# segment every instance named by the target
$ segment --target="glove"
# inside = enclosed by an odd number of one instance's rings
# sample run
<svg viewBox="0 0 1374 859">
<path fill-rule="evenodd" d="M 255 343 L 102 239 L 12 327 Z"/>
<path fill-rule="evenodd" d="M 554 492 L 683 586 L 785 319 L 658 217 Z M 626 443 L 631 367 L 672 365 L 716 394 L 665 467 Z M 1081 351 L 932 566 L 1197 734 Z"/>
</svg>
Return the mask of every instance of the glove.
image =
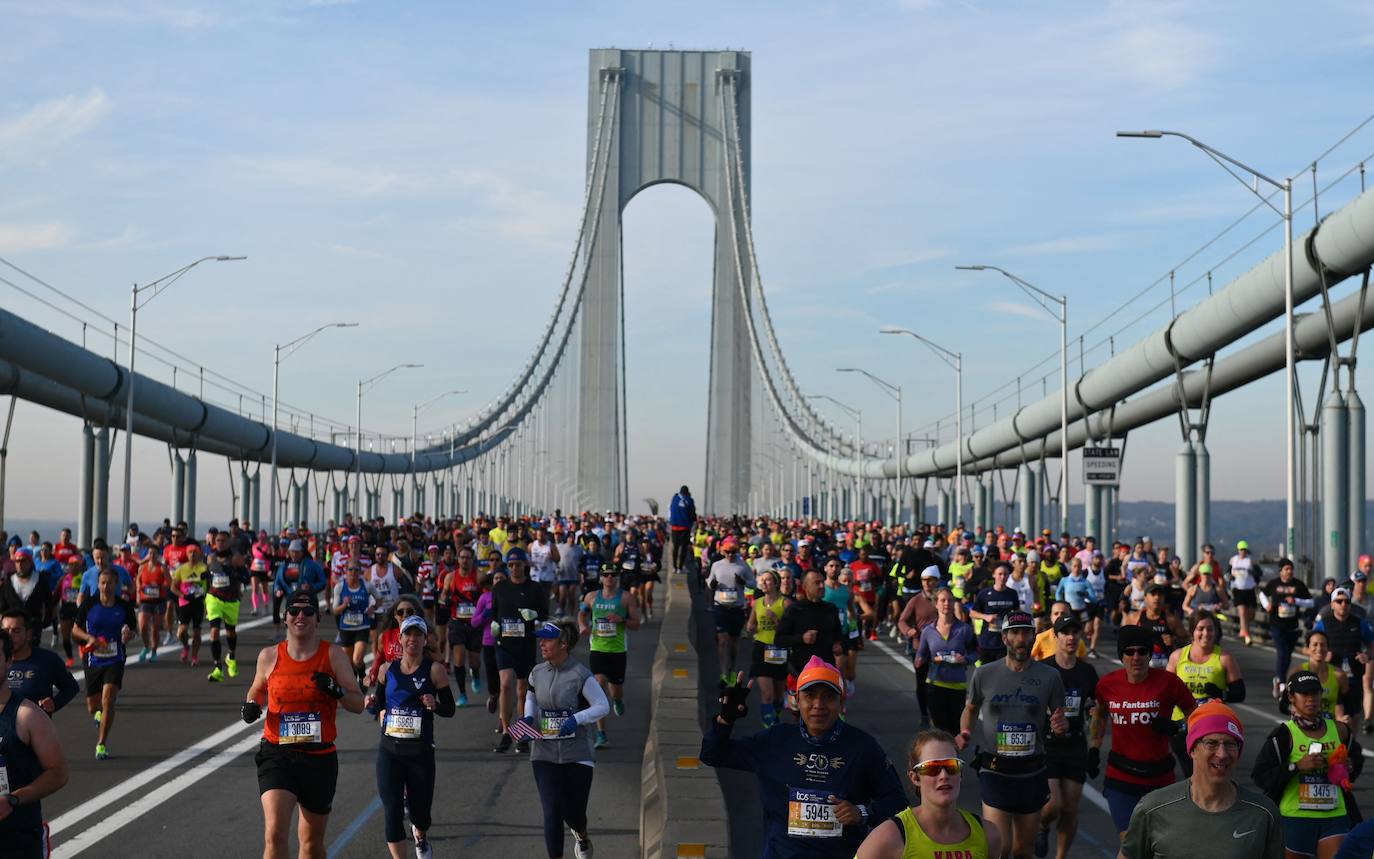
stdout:
<svg viewBox="0 0 1374 859">
<path fill-rule="evenodd" d="M 1088 751 L 1086 771 L 1091 778 L 1095 778 L 1099 775 L 1101 763 L 1101 750 L 1097 747 L 1090 747 Z"/>
<path fill-rule="evenodd" d="M 1224 690 L 1215 683 L 1207 683 L 1204 687 L 1204 694 L 1213 699 L 1220 700 L 1224 699 Z"/>
<path fill-rule="evenodd" d="M 490 624 L 490 631 L 493 637 L 499 637 L 500 635 L 501 629 L 499 621 L 493 620 Z"/>
<path fill-rule="evenodd" d="M 336 699 L 340 699 L 344 696 L 344 692 L 336 679 L 332 676 L 323 672 L 312 672 L 311 679 L 316 688 Z"/>
<path fill-rule="evenodd" d="M 1151 723 L 1150 727 L 1156 733 L 1162 736 L 1169 737 L 1175 733 L 1175 725 L 1171 718 L 1163 714 L 1158 714 Z"/>
<path fill-rule="evenodd" d="M 261 717 L 262 713 L 262 707 L 255 701 L 245 701 L 241 708 L 241 718 L 245 724 L 251 724 Z"/>
<path fill-rule="evenodd" d="M 527 608 L 523 608 L 518 611 L 521 618 L 527 622 L 536 620 L 538 616 L 535 610 Z"/>
<path fill-rule="evenodd" d="M 560 739 L 574 736 L 579 726 L 574 717 L 568 717 L 563 722 L 560 728 L 559 735 Z"/>
<path fill-rule="evenodd" d="M 738 719 L 744 717 L 748 712 L 747 702 L 749 687 L 742 685 L 727 685 L 722 684 L 721 689 L 719 718 L 725 723 L 731 725 Z"/>
</svg>

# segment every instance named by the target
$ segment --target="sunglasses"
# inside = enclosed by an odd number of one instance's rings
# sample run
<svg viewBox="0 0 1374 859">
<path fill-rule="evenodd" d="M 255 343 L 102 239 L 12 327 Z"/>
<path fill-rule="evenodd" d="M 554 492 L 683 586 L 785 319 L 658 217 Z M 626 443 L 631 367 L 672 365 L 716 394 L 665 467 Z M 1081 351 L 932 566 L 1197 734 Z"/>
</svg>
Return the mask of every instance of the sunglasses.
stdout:
<svg viewBox="0 0 1374 859">
<path fill-rule="evenodd" d="M 1123 657 L 1130 657 L 1147 656 L 1151 653 L 1150 648 L 1146 647 L 1127 647 L 1122 652 Z"/>
<path fill-rule="evenodd" d="M 909 769 L 922 777 L 936 777 L 941 773 L 953 776 L 960 775 L 963 767 L 963 761 L 958 758 L 947 758 L 943 759 L 932 759 L 919 762 Z"/>
<path fill-rule="evenodd" d="M 1349 603 L 1349 599 L 1340 598 L 1342 599 L 1336 599 L 1332 600 L 1332 604 L 1342 604 Z"/>
<path fill-rule="evenodd" d="M 611 577 L 613 578 L 619 576 L 618 572 L 614 571 L 603 571 L 599 574 L 603 577 Z"/>
<path fill-rule="evenodd" d="M 305 606 L 288 607 L 285 612 L 290 616 L 294 617 L 302 614 L 308 617 L 314 617 L 317 612 L 316 608 Z"/>
<path fill-rule="evenodd" d="M 402 617 L 413 616 L 417 614 L 413 609 L 403 608 L 404 609 L 399 609 L 394 612 L 394 617 Z"/>
</svg>

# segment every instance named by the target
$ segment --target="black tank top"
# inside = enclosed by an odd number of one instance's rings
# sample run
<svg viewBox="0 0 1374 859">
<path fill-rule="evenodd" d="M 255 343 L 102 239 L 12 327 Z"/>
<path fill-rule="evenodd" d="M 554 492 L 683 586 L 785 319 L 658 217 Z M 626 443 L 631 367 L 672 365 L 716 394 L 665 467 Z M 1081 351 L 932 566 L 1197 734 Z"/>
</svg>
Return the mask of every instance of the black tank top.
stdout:
<svg viewBox="0 0 1374 859">
<path fill-rule="evenodd" d="M 9 701 L 0 712 L 0 766 L 8 783 L 8 791 L 12 792 L 33 783 L 42 773 L 43 768 L 32 748 L 20 740 L 17 725 L 17 716 L 24 699 L 12 692 Z M 14 808 L 9 816 L 0 823 L 0 844 L 9 843 L 13 833 L 28 832 L 42 828 L 42 815 L 40 803 L 34 802 Z"/>
</svg>

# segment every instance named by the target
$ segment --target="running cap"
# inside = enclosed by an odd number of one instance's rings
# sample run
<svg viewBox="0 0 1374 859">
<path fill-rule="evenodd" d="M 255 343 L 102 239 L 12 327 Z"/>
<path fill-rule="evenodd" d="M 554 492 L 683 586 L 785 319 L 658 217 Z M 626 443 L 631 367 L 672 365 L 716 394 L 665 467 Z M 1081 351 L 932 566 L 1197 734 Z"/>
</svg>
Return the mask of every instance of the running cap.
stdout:
<svg viewBox="0 0 1374 859">
<path fill-rule="evenodd" d="M 404 634 L 413 629 L 417 629 L 423 634 L 428 633 L 428 627 L 424 618 L 419 615 L 410 615 L 403 620 L 400 627 L 400 633 Z"/>
<path fill-rule="evenodd" d="M 1004 617 L 1002 628 L 1003 632 L 1014 629 L 1029 629 L 1034 630 L 1034 620 L 1030 614 L 1019 610 L 1015 610 L 1007 613 Z"/>
<path fill-rule="evenodd" d="M 935 548 L 935 544 L 933 540 L 928 539 L 922 544 L 922 548 L 932 549 Z"/>
<path fill-rule="evenodd" d="M 1186 740 L 1187 749 L 1190 753 L 1195 745 L 1205 737 L 1214 734 L 1223 734 L 1228 735 L 1244 746 L 1243 723 L 1231 708 L 1216 700 L 1199 705 L 1187 719 L 1188 726 Z"/>
<path fill-rule="evenodd" d="M 796 686 L 798 693 L 814 685 L 821 684 L 828 685 L 843 698 L 844 692 L 844 685 L 842 677 L 838 669 L 818 656 L 813 655 L 798 676 Z"/>
<path fill-rule="evenodd" d="M 1156 581 L 1149 586 L 1146 591 L 1147 595 L 1154 593 L 1168 594 L 1169 589 L 1169 585 Z"/>
<path fill-rule="evenodd" d="M 15 553 L 16 557 L 20 559 L 25 559 L 32 562 L 33 558 L 32 550 L 28 547 L 22 547 L 17 549 Z"/>
<path fill-rule="evenodd" d="M 506 563 L 518 562 L 528 563 L 528 555 L 524 550 L 518 547 L 512 547 L 507 553 L 505 557 Z"/>
<path fill-rule="evenodd" d="M 1366 554 L 1361 554 L 1358 559 L 1358 563 L 1362 564 L 1370 562 L 1372 560 L 1370 555 Z"/>
<path fill-rule="evenodd" d="M 976 557 L 979 556 L 986 556 L 985 548 L 981 545 L 976 545 L 972 551 L 972 555 Z"/>
<path fill-rule="evenodd" d="M 1061 616 L 1053 625 L 1053 632 L 1060 633 L 1070 630 L 1081 631 L 1082 626 L 1075 614 L 1068 613 Z"/>
<path fill-rule="evenodd" d="M 934 565 L 930 565 L 923 569 L 920 575 L 921 579 L 930 578 L 940 579 L 940 573 L 938 567 Z"/>
<path fill-rule="evenodd" d="M 534 637 L 543 639 L 556 639 L 562 636 L 562 628 L 557 624 L 551 621 L 545 621 L 543 625 L 534 632 Z"/>
<path fill-rule="evenodd" d="M 738 547 L 738 541 L 732 536 L 727 536 L 721 542 L 721 550 L 727 552 L 736 550 Z"/>
<path fill-rule="evenodd" d="M 1212 565 L 1208 563 L 1203 563 L 1199 565 L 1199 572 L 1203 574 L 1210 574 L 1212 571 Z"/>
<path fill-rule="evenodd" d="M 287 602 L 287 608 L 300 607 L 318 608 L 318 604 L 314 594 L 299 588 Z"/>
<path fill-rule="evenodd" d="M 1308 671 L 1299 671 L 1293 675 L 1288 682 L 1287 687 L 1290 692 L 1304 694 L 1320 694 L 1323 690 L 1320 680 L 1314 672 Z"/>
<path fill-rule="evenodd" d="M 1248 542 L 1244 540 L 1239 540 L 1236 545 L 1237 550 L 1249 550 Z"/>
<path fill-rule="evenodd" d="M 1128 647 L 1141 647 L 1152 648 L 1153 642 L 1150 632 L 1143 627 L 1133 624 L 1124 625 L 1118 629 L 1117 652 L 1119 659 L 1123 654 Z"/>
<path fill-rule="evenodd" d="M 437 551 L 441 548 L 436 544 L 431 544 L 427 546 L 426 551 Z"/>
<path fill-rule="evenodd" d="M 1350 592 L 1344 587 L 1338 587 L 1332 592 L 1331 596 L 1333 601 L 1339 597 L 1343 597 L 1349 599 L 1351 596 Z"/>
<path fill-rule="evenodd" d="M 304 551 L 305 547 L 303 541 L 297 539 L 293 539 L 288 546 L 288 551 Z"/>
</svg>

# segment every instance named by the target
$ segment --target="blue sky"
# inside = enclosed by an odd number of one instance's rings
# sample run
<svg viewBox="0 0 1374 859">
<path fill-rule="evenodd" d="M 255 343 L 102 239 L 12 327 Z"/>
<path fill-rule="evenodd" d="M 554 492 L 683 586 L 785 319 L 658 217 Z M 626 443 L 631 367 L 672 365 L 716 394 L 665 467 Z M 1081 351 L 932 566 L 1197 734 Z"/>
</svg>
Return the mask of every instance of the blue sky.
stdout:
<svg viewBox="0 0 1374 859">
<path fill-rule="evenodd" d="M 1220 3 L 637 3 L 123 2 L 0 3 L 8 45 L 0 60 L 0 254 L 122 322 L 129 288 L 206 254 L 248 254 L 247 262 L 201 266 L 141 315 L 140 331 L 259 391 L 271 391 L 271 347 L 329 320 L 363 321 L 359 330 L 331 332 L 283 366 L 282 399 L 347 423 L 357 379 L 404 360 L 426 364 L 369 396 L 365 426 L 408 434 L 412 404 L 449 387 L 473 392 L 432 407 L 421 427 L 437 428 L 487 404 L 525 360 L 557 292 L 573 241 L 584 181 L 587 49 L 604 46 L 750 49 L 753 55 L 753 211 L 762 271 L 781 340 L 802 386 L 861 407 L 872 426 L 891 424 L 891 401 L 833 368 L 858 365 L 904 385 L 909 429 L 952 413 L 951 373 L 907 340 L 877 336 L 881 324 L 908 326 L 965 353 L 965 400 L 976 399 L 1057 350 L 1057 325 L 1000 278 L 953 271 L 955 263 L 996 263 L 1070 300 L 1071 338 L 1162 277 L 1144 300 L 1084 336 L 1089 347 L 1113 333 L 1120 348 L 1164 323 L 1168 307 L 1131 321 L 1168 295 L 1166 274 L 1176 266 L 1182 308 L 1204 295 L 1209 267 L 1217 287 L 1281 245 L 1277 228 L 1228 262 L 1221 260 L 1276 221 L 1259 213 L 1187 265 L 1177 264 L 1252 206 L 1252 197 L 1199 153 L 1176 141 L 1117 141 L 1115 128 L 1183 129 L 1275 176 L 1296 173 L 1373 111 L 1368 88 L 1374 12 L 1367 4 Z M 712 232 L 708 207 L 686 189 L 657 185 L 625 210 L 631 498 L 666 498 L 680 482 L 702 481 Z M 1215 404 L 1212 484 L 1217 498 L 1281 497 L 1282 455 L 1281 386 L 1271 378 Z M 21 403 L 11 444 L 9 510 L 30 517 L 67 517 L 75 507 L 78 422 Z M 1170 498 L 1177 423 L 1165 420 L 1132 436 L 1123 491 L 1125 498 Z M 139 442 L 134 516 L 161 516 L 168 492 L 165 450 Z M 1374 128 L 1367 127 L 1317 166 L 1322 186 L 1374 150 Z M 74 340 L 80 326 L 0 285 L 0 303 Z M 227 513 L 226 469 L 203 465 L 202 517 Z M 1322 193 L 1323 213 L 1359 192 L 1355 176 Z M 1024 383 L 1037 396 L 1052 360 Z"/>
</svg>

